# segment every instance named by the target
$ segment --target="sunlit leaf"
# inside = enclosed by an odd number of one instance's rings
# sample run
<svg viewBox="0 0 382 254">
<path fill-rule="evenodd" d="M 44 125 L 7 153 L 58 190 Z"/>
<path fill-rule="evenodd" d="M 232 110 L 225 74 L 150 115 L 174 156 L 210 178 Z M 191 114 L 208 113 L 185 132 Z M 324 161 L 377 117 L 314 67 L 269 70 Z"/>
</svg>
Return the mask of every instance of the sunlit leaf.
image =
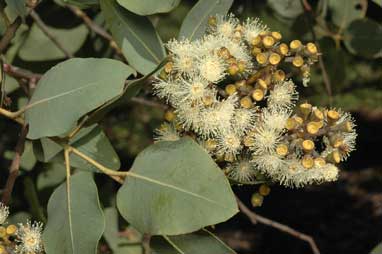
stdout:
<svg viewBox="0 0 382 254">
<path fill-rule="evenodd" d="M 126 9 L 139 15 L 149 15 L 157 13 L 163 13 L 168 12 L 175 8 L 180 2 L 180 0 L 160 0 L 162 1 L 154 0 L 117 0 L 118 3 Z"/>
</svg>

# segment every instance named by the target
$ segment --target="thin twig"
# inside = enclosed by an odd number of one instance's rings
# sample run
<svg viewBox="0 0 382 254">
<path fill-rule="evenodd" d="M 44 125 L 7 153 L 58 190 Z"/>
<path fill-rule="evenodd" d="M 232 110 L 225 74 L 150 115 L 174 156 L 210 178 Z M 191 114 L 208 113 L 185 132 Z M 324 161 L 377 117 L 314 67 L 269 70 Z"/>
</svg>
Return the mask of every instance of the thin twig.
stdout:
<svg viewBox="0 0 382 254">
<path fill-rule="evenodd" d="M 9 174 L 4 190 L 2 197 L 2 203 L 7 204 L 8 204 L 12 193 L 15 182 L 19 172 L 21 157 L 24 151 L 25 142 L 27 133 L 28 133 L 28 127 L 24 125 L 23 126 L 20 135 L 15 148 L 15 154 L 9 169 Z"/>
<path fill-rule="evenodd" d="M 151 235 L 146 233 L 147 234 L 143 234 L 142 243 L 143 250 L 143 254 L 151 254 L 151 250 L 150 245 Z"/>
<path fill-rule="evenodd" d="M 88 17 L 86 13 L 79 8 L 69 5 L 67 5 L 67 8 L 73 12 L 76 16 L 82 19 L 86 26 L 100 36 L 108 41 L 111 48 L 113 48 L 117 53 L 118 54 L 124 58 L 122 51 L 109 33 L 100 26 L 94 22 L 93 21 L 90 17 Z"/>
<path fill-rule="evenodd" d="M 64 53 L 67 58 L 73 58 L 73 54 L 66 49 L 64 45 L 62 45 L 60 41 L 57 39 L 55 35 L 53 35 L 47 26 L 42 20 L 37 13 L 33 9 L 30 14 L 30 15 L 35 22 L 36 24 L 51 41 Z"/>
<path fill-rule="evenodd" d="M 256 224 L 257 222 L 270 226 L 288 234 L 289 234 L 301 240 L 308 242 L 314 254 L 320 254 L 320 252 L 313 238 L 310 236 L 300 232 L 288 226 L 272 220 L 257 214 L 249 209 L 239 198 L 237 198 L 237 202 L 240 209 L 250 220 L 253 224 Z"/>
<path fill-rule="evenodd" d="M 322 54 L 318 55 L 318 60 L 320 68 L 322 72 L 323 79 L 325 86 L 326 91 L 328 95 L 330 106 L 332 103 L 333 99 L 331 81 L 326 68 L 322 55 L 320 55 Z M 304 10 L 305 16 L 309 24 L 309 26 L 313 39 L 313 40 L 317 46 L 319 52 L 321 52 L 318 41 L 317 42 L 317 37 L 313 28 L 313 24 L 310 21 L 313 16 L 314 19 L 315 15 L 313 12 L 313 10 L 307 1 L 301 0 L 301 4 Z"/>
<path fill-rule="evenodd" d="M 15 78 L 18 79 L 28 79 L 26 80 L 35 79 L 36 82 L 37 81 L 42 78 L 42 74 L 34 73 L 28 70 L 23 69 L 9 64 L 3 64 L 4 72 L 10 76 Z"/>
<path fill-rule="evenodd" d="M 21 17 L 17 17 L 12 24 L 9 25 L 6 30 L 0 42 L 0 54 L 6 49 L 12 40 L 17 30 L 21 24 L 22 23 L 22 19 Z"/>
</svg>

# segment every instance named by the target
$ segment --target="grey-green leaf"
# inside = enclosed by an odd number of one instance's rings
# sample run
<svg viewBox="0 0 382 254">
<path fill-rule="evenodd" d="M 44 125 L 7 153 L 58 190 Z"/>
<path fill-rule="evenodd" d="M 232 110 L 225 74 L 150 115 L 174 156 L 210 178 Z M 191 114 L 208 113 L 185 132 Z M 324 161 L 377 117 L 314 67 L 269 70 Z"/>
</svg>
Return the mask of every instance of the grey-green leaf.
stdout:
<svg viewBox="0 0 382 254">
<path fill-rule="evenodd" d="M 372 20 L 364 18 L 366 19 L 361 19 L 355 20 L 351 23 L 349 25 L 345 31 L 344 36 L 344 43 L 347 48 L 351 53 L 370 58 L 382 57 L 382 25 Z"/>
<path fill-rule="evenodd" d="M 158 34 L 150 21 L 147 17 L 137 15 L 128 11 L 122 7 L 114 0 L 101 0 L 100 2 L 102 11 L 113 36 L 117 43 L 121 48 L 124 55 L 127 59 L 130 65 L 134 67 L 139 72 L 143 74 L 147 74 L 156 68 L 156 66 L 165 58 L 165 52 L 163 44 Z"/>
<path fill-rule="evenodd" d="M 63 135 L 68 132 L 75 126 L 78 119 L 89 112 L 97 108 L 122 93 L 126 78 L 133 74 L 134 70 L 121 62 L 112 59 L 78 58 L 73 58 L 57 65 L 47 72 L 39 82 L 35 91 L 27 107 L 26 116 L 26 120 L 29 125 L 28 139 L 37 139 L 42 137 Z"/>
<path fill-rule="evenodd" d="M 378 244 L 370 253 L 371 254 L 382 254 L 382 242 Z"/>
<path fill-rule="evenodd" d="M 365 13 L 366 13 L 362 8 L 363 5 L 362 0 L 329 0 L 328 2 L 328 6 L 331 12 L 331 16 L 333 23 L 342 29 L 346 28 L 348 24 L 350 24 L 353 20 L 364 17 Z"/>
<path fill-rule="evenodd" d="M 129 232 L 128 237 L 121 237 L 119 232 L 118 221 L 118 213 L 117 209 L 113 207 L 105 208 L 104 212 L 106 220 L 106 225 L 104 233 L 104 237 L 109 246 L 113 252 L 113 254 L 142 254 L 142 248 L 140 243 L 141 241 L 141 235 L 135 230 L 130 227 L 126 229 Z"/>
<path fill-rule="evenodd" d="M 36 186 L 37 190 L 41 191 L 43 189 L 56 186 L 61 183 L 65 180 L 66 173 L 65 172 L 65 165 L 62 163 L 53 163 L 49 164 L 45 164 L 42 172 L 40 172 L 37 178 Z"/>
<path fill-rule="evenodd" d="M 118 3 L 126 9 L 139 15 L 151 15 L 157 13 L 165 13 L 170 11 L 176 7 L 177 7 L 180 2 L 180 0 L 160 0 L 162 1 L 154 0 L 117 0 Z"/>
<path fill-rule="evenodd" d="M 121 215 L 139 231 L 153 235 L 174 235 L 183 234 L 195 231 L 209 225 L 213 225 L 227 220 L 238 212 L 236 201 L 228 181 L 221 170 L 204 150 L 190 138 L 183 138 L 178 141 L 172 142 L 159 142 L 149 147 L 138 155 L 127 178 L 117 194 L 117 205 Z"/>
<path fill-rule="evenodd" d="M 27 14 L 27 9 L 26 0 L 5 0 L 5 1 L 11 12 L 15 13 L 15 14 L 24 18 Z"/>
<path fill-rule="evenodd" d="M 97 6 L 99 4 L 98 0 L 60 0 L 67 4 L 69 4 L 77 6 L 81 8 L 88 8 L 93 6 Z"/>
<path fill-rule="evenodd" d="M 62 50 L 57 47 L 55 43 L 48 37 L 45 34 L 36 24 L 33 24 L 31 29 L 24 43 L 21 47 L 19 53 L 20 58 L 26 61 L 42 61 L 62 59 L 66 57 Z M 50 33 L 57 38 L 57 39 L 67 51 L 73 54 L 80 49 L 85 41 L 88 34 L 88 30 L 85 25 L 81 25 L 74 28 L 68 29 L 63 29 L 48 27 Z"/>
<path fill-rule="evenodd" d="M 207 27 L 208 19 L 211 16 L 218 14 L 222 15 L 226 15 L 232 4 L 234 0 L 212 0 L 208 1 L 204 0 L 199 0 L 186 16 L 182 24 L 179 34 L 178 38 L 187 38 L 190 40 L 194 40 L 200 38 L 204 33 Z"/>
<path fill-rule="evenodd" d="M 69 193 L 65 182 L 57 188 L 49 199 L 48 206 L 48 221 L 45 229 L 43 233 L 43 240 L 46 254 L 96 254 L 98 242 L 101 237 L 105 227 L 105 219 L 100 204 L 98 196 L 98 191 L 94 181 L 90 173 L 81 172 L 72 176 Z"/>
<path fill-rule="evenodd" d="M 288 19 L 294 19 L 296 18 L 304 12 L 302 5 L 300 0 L 267 0 L 268 5 L 281 17 Z"/>
<path fill-rule="evenodd" d="M 151 239 L 151 248 L 159 254 L 196 254 L 194 253 L 203 254 L 233 254 L 237 253 L 229 247 L 216 236 L 210 232 L 206 230 L 203 230 L 190 234 L 175 236 L 156 236 Z"/>
<path fill-rule="evenodd" d="M 112 145 L 100 127 L 96 124 L 79 130 L 81 131 L 68 143 L 89 157 L 97 161 L 103 165 L 111 169 L 118 170 L 120 167 L 120 160 Z M 48 138 L 42 138 L 39 145 L 35 140 L 35 146 L 36 150 L 40 146 L 41 153 L 39 159 L 45 162 L 49 162 L 51 161 L 59 163 L 63 163 L 64 159 L 63 156 L 62 147 Z M 71 166 L 81 169 L 97 172 L 96 168 L 74 154 L 70 154 Z"/>
</svg>

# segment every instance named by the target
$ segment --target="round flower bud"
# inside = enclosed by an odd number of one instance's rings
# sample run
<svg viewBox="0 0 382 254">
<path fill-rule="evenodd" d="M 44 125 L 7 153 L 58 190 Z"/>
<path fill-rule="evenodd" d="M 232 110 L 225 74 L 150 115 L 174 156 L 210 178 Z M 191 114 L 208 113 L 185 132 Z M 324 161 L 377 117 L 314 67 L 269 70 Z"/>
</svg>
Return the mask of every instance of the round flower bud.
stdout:
<svg viewBox="0 0 382 254">
<path fill-rule="evenodd" d="M 302 147 L 305 152 L 312 152 L 310 151 L 314 150 L 315 146 L 314 142 L 311 140 L 304 140 L 302 143 Z"/>
<path fill-rule="evenodd" d="M 299 125 L 297 121 L 293 118 L 288 118 L 285 125 L 286 129 L 290 131 L 295 129 Z"/>
<path fill-rule="evenodd" d="M 307 169 L 311 169 L 314 165 L 314 159 L 310 156 L 304 156 L 301 161 L 302 166 Z"/>
<path fill-rule="evenodd" d="M 252 38 L 251 45 L 254 46 L 259 46 L 259 45 L 261 42 L 261 37 L 260 36 L 256 36 L 253 40 Z"/>
<path fill-rule="evenodd" d="M 234 63 L 230 65 L 228 69 L 228 73 L 232 76 L 236 75 L 239 71 L 239 68 L 237 64 Z"/>
<path fill-rule="evenodd" d="M 289 48 L 287 44 L 283 43 L 281 43 L 278 48 L 278 52 L 284 56 L 286 56 L 288 54 L 289 50 Z"/>
<path fill-rule="evenodd" d="M 291 40 L 289 47 L 290 45 L 290 49 L 294 51 L 299 49 L 302 45 L 301 41 L 299 40 L 293 40 L 292 42 Z"/>
<path fill-rule="evenodd" d="M 325 159 L 321 157 L 318 157 L 314 159 L 314 162 L 315 166 L 320 167 L 322 167 L 326 165 L 326 163 Z"/>
<path fill-rule="evenodd" d="M 244 80 L 239 80 L 235 82 L 235 84 L 236 88 L 241 89 L 239 88 L 245 87 L 246 83 L 246 81 Z"/>
<path fill-rule="evenodd" d="M 2 238 L 6 237 L 6 228 L 2 226 L 0 226 L 0 238 Z"/>
<path fill-rule="evenodd" d="M 317 54 L 317 50 L 318 52 L 316 45 L 314 43 L 310 42 L 306 44 L 306 48 L 307 52 L 313 55 L 313 54 Z"/>
<path fill-rule="evenodd" d="M 264 199 L 263 196 L 258 193 L 254 193 L 251 198 L 251 203 L 253 207 L 257 207 L 262 206 L 263 200 Z"/>
<path fill-rule="evenodd" d="M 231 55 L 229 51 L 226 47 L 223 47 L 219 49 L 217 53 L 218 56 L 224 59 L 228 59 L 232 56 Z"/>
<path fill-rule="evenodd" d="M 336 164 L 340 162 L 341 161 L 341 157 L 339 151 L 335 150 L 333 152 L 328 155 L 326 159 L 331 162 Z"/>
<path fill-rule="evenodd" d="M 2 245 L 0 245 L 0 254 L 6 254 L 7 253 L 5 247 Z"/>
<path fill-rule="evenodd" d="M 229 95 L 231 95 L 235 93 L 236 91 L 236 86 L 232 84 L 230 84 L 225 87 L 225 92 Z"/>
<path fill-rule="evenodd" d="M 171 122 L 175 119 L 175 115 L 173 111 L 174 110 L 167 110 L 164 115 L 164 119 L 169 122 Z"/>
<path fill-rule="evenodd" d="M 264 99 L 264 94 L 263 90 L 259 89 L 255 89 L 252 93 L 252 98 L 256 101 L 262 101 L 260 100 Z"/>
<path fill-rule="evenodd" d="M 259 188 L 259 194 L 263 196 L 267 196 L 269 195 L 271 190 L 269 186 L 265 184 L 261 184 Z"/>
<path fill-rule="evenodd" d="M 311 113 L 312 109 L 312 105 L 308 103 L 303 103 L 299 105 L 299 111 L 304 118 L 306 119 L 307 116 Z"/>
<path fill-rule="evenodd" d="M 302 57 L 297 55 L 297 56 L 294 57 L 292 63 L 295 67 L 301 67 L 304 63 L 304 61 Z"/>
<path fill-rule="evenodd" d="M 327 117 L 329 122 L 333 122 L 332 123 L 337 121 L 339 118 L 339 113 L 337 111 L 333 110 L 329 110 L 327 113 Z"/>
<path fill-rule="evenodd" d="M 255 47 L 253 47 L 251 51 L 251 53 L 255 56 L 260 53 L 262 52 L 261 48 Z"/>
<path fill-rule="evenodd" d="M 265 36 L 262 40 L 262 42 L 265 48 L 269 48 L 272 47 L 275 43 L 275 39 L 273 37 L 269 36 Z"/>
<path fill-rule="evenodd" d="M 268 59 L 268 56 L 264 53 L 260 53 L 256 55 L 256 61 L 260 64 L 262 65 L 266 63 Z"/>
<path fill-rule="evenodd" d="M 312 121 L 307 124 L 306 129 L 309 134 L 313 135 L 317 134 L 319 130 L 322 126 L 320 122 L 316 122 Z"/>
<path fill-rule="evenodd" d="M 286 76 L 284 71 L 280 70 L 278 70 L 274 72 L 272 78 L 273 76 L 273 79 L 277 82 L 284 81 Z"/>
<path fill-rule="evenodd" d="M 240 100 L 240 103 L 241 107 L 248 109 L 252 107 L 252 101 L 250 97 L 248 96 L 244 97 Z"/>
<path fill-rule="evenodd" d="M 208 19 L 208 25 L 212 27 L 216 27 L 217 23 L 217 19 L 216 16 L 210 16 Z"/>
<path fill-rule="evenodd" d="M 7 225 L 6 232 L 8 235 L 12 235 L 16 233 L 17 229 L 16 225 L 12 224 L 8 226 Z"/>
<path fill-rule="evenodd" d="M 284 144 L 279 144 L 276 148 L 276 153 L 281 156 L 284 156 L 288 154 L 288 146 Z"/>
<path fill-rule="evenodd" d="M 322 121 L 324 118 L 324 116 L 321 110 L 317 109 L 314 109 L 312 113 L 312 120 L 317 121 Z"/>
<path fill-rule="evenodd" d="M 271 32 L 271 34 L 274 39 L 278 41 L 282 39 L 282 37 L 281 33 L 277 32 L 273 31 L 275 32 Z"/>
<path fill-rule="evenodd" d="M 281 59 L 281 56 L 279 54 L 275 53 L 271 53 L 269 57 L 269 62 L 273 65 L 278 65 L 276 64 L 280 63 Z"/>
<path fill-rule="evenodd" d="M 242 61 L 239 61 L 237 65 L 238 65 L 239 71 L 241 73 L 245 71 L 246 67 L 246 63 Z"/>
<path fill-rule="evenodd" d="M 258 79 L 257 82 L 257 87 L 261 89 L 266 90 L 268 87 L 267 83 L 262 79 Z"/>
</svg>

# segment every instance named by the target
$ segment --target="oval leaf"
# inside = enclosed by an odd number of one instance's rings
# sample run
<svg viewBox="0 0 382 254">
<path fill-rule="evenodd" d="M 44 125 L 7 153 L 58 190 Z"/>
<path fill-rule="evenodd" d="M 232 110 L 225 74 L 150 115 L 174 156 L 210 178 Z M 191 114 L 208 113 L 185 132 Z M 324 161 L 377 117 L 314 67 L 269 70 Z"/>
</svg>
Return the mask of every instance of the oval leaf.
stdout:
<svg viewBox="0 0 382 254">
<path fill-rule="evenodd" d="M 147 74 L 154 70 L 159 63 L 164 59 L 165 55 L 163 44 L 158 34 L 152 24 L 147 17 L 139 16 L 126 10 L 122 7 L 114 0 L 100 0 L 101 8 L 113 36 L 117 43 L 121 48 L 124 55 L 127 59 L 130 65 L 134 67 L 139 72 L 143 74 Z"/>
<path fill-rule="evenodd" d="M 54 60 L 61 59 L 66 57 L 62 50 L 57 47 L 52 41 L 37 25 L 33 24 L 31 29 L 24 43 L 21 47 L 19 53 L 20 58 L 26 61 L 41 61 Z M 47 28 L 51 34 L 57 38 L 57 39 L 67 51 L 73 54 L 80 49 L 85 41 L 88 34 L 88 30 L 85 25 L 81 25 L 71 29 L 61 29 L 50 27 Z"/>
<path fill-rule="evenodd" d="M 122 216 L 137 229 L 142 232 L 154 235 L 162 234 L 167 235 L 174 235 L 192 232 L 206 226 L 215 224 L 225 221 L 238 212 L 235 198 L 228 182 L 222 171 L 202 148 L 192 140 L 187 137 L 175 142 L 159 142 L 149 147 L 137 156 L 129 175 L 117 195 L 117 206 Z"/>
<path fill-rule="evenodd" d="M 364 17 L 364 16 L 366 12 L 362 7 L 364 6 L 362 0 L 329 0 L 328 2 L 328 6 L 331 12 L 331 18 L 333 23 L 342 29 L 346 28 L 348 24 L 350 24 L 353 20 L 358 19 Z"/>
<path fill-rule="evenodd" d="M 122 6 L 130 11 L 135 13 L 139 15 L 149 15 L 157 13 L 163 13 L 171 11 L 173 9 L 179 5 L 180 1 L 181 0 L 160 0 L 162 1 L 154 0 L 117 0 L 118 3 Z"/>
<path fill-rule="evenodd" d="M 192 234 L 181 235 L 177 236 L 156 236 L 151 239 L 151 247 L 159 254 L 196 254 L 194 253 L 203 254 L 233 254 L 237 253 L 229 247 L 216 236 L 210 232 L 206 230 L 202 230 Z"/>
<path fill-rule="evenodd" d="M 35 91 L 27 107 L 26 116 L 26 120 L 29 124 L 29 129 L 28 138 L 33 139 L 37 139 L 42 137 L 63 135 L 72 129 L 75 125 L 77 120 L 85 114 L 97 108 L 122 93 L 126 78 L 135 72 L 130 67 L 117 60 L 88 58 L 84 59 L 74 58 L 61 63 L 54 67 L 45 74 L 39 82 Z"/>
<path fill-rule="evenodd" d="M 351 53 L 370 58 L 377 57 L 381 57 L 382 53 L 382 25 L 372 20 L 366 19 L 360 19 L 354 21 L 349 25 L 345 31 L 344 36 L 344 43 L 347 48 Z"/>
<path fill-rule="evenodd" d="M 48 203 L 48 221 L 45 229 L 43 233 L 43 239 L 45 250 L 47 254 L 93 254 L 97 253 L 97 248 L 98 242 L 101 237 L 105 227 L 105 219 L 99 201 L 97 188 L 91 174 L 89 173 L 81 172 L 71 176 L 70 192 L 67 191 L 66 183 L 59 186 L 52 195 Z"/>
<path fill-rule="evenodd" d="M 187 38 L 193 40 L 200 38 L 204 33 L 207 27 L 208 19 L 209 17 L 217 14 L 226 15 L 232 4 L 234 0 L 210 0 L 212 1 L 199 0 L 186 16 L 181 27 L 179 34 L 179 38 Z"/>
</svg>

